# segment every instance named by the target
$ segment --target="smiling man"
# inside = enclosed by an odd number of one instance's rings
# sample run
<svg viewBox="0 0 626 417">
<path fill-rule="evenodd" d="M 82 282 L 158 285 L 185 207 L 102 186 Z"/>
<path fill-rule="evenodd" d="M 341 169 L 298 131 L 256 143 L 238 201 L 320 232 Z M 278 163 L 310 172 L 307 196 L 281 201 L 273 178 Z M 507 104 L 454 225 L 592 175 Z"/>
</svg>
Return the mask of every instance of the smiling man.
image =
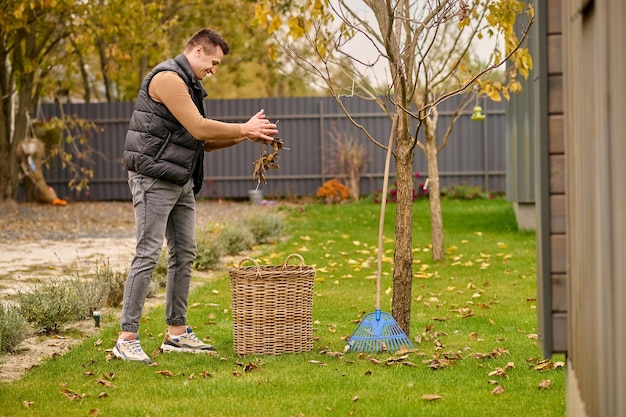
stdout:
<svg viewBox="0 0 626 417">
<path fill-rule="evenodd" d="M 135 214 L 136 238 L 136 250 L 126 282 L 121 319 L 121 332 L 113 350 L 115 356 L 122 359 L 147 363 L 152 363 L 139 344 L 139 324 L 149 285 L 165 239 L 167 243 L 169 257 L 166 287 L 166 323 L 169 329 L 160 348 L 165 352 L 184 352 L 199 353 L 211 351 L 213 347 L 201 342 L 188 325 L 186 316 L 192 268 L 196 254 L 195 223 L 195 195 L 202 187 L 204 152 L 229 147 L 247 140 L 271 142 L 278 131 L 261 110 L 243 124 L 221 122 L 206 118 L 203 102 L 207 94 L 200 81 L 206 76 L 215 74 L 224 56 L 230 52 L 230 46 L 219 33 L 211 29 L 201 29 L 192 36 L 181 54 L 156 66 L 142 82 L 126 136 L 123 158 L 123 163 L 129 174 L 129 183 Z"/>
</svg>

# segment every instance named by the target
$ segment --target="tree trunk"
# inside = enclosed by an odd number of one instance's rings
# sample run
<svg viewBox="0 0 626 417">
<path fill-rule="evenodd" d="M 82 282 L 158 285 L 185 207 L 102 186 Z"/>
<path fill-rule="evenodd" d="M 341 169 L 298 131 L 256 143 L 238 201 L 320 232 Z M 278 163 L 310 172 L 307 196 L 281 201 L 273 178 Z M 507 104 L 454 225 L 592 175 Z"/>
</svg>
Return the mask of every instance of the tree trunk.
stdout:
<svg viewBox="0 0 626 417">
<path fill-rule="evenodd" d="M 412 238 L 413 178 L 412 174 L 413 154 L 410 144 L 410 135 L 400 121 L 397 131 L 397 143 L 395 160 L 397 176 L 396 175 L 397 198 L 395 231 L 396 235 L 395 241 L 393 291 L 392 315 L 407 336 L 410 333 L 412 287 Z"/>
<path fill-rule="evenodd" d="M 434 260 L 441 260 L 445 258 L 443 226 L 441 204 L 441 195 L 438 162 L 438 152 L 435 133 L 437 121 L 437 114 L 434 110 L 432 118 L 425 120 L 425 151 L 427 160 L 428 174 L 428 185 L 430 208 L 431 231 L 432 249 L 432 256 Z"/>
</svg>

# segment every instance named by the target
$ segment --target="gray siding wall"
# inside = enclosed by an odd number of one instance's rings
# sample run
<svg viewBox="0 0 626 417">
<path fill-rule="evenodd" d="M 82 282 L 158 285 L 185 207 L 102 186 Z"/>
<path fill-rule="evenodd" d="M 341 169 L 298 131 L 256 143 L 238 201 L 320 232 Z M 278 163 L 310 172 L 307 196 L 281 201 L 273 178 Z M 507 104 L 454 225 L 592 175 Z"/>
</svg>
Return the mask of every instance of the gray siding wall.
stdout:
<svg viewBox="0 0 626 417">
<path fill-rule="evenodd" d="M 278 121 L 280 134 L 289 150 L 281 151 L 280 168 L 267 172 L 267 184 L 259 185 L 267 198 L 314 195 L 325 181 L 332 178 L 326 169 L 325 152 L 333 129 L 350 134 L 368 144 L 371 160 L 361 183 L 361 193 L 365 195 L 382 188 L 385 152 L 371 143 L 346 118 L 332 98 L 308 97 L 303 98 L 246 99 L 234 100 L 206 100 L 205 105 L 209 117 L 228 122 L 243 122 L 262 108 L 273 121 Z M 69 189 L 67 185 L 71 175 L 54 160 L 44 172 L 47 181 L 61 197 L 77 200 L 130 200 L 125 169 L 121 166 L 121 158 L 125 135 L 134 103 L 119 103 L 64 104 L 64 113 L 95 122 L 103 130 L 91 135 L 90 144 L 95 150 L 91 163 L 85 165 L 95 171 L 88 190 L 80 192 Z M 450 143 L 440 154 L 440 162 L 442 187 L 463 183 L 482 186 L 485 191 L 505 192 L 505 159 L 504 104 L 481 101 L 481 105 L 488 117 L 482 122 L 472 121 L 469 112 L 456 122 Z M 262 154 L 261 144 L 245 143 L 235 147 L 207 154 L 205 160 L 205 185 L 199 195 L 200 198 L 223 198 L 236 199 L 247 198 L 249 190 L 257 186 L 252 180 L 253 162 Z M 355 99 L 343 99 L 354 118 L 363 125 L 382 143 L 387 143 L 391 123 L 375 104 Z M 440 114 L 438 131 L 442 134 L 450 118 L 453 103 L 445 103 L 439 107 Z M 425 157 L 416 149 L 414 172 L 418 172 L 424 177 L 427 171 Z M 51 104 L 42 106 L 42 117 L 58 116 L 58 108 Z"/>
</svg>

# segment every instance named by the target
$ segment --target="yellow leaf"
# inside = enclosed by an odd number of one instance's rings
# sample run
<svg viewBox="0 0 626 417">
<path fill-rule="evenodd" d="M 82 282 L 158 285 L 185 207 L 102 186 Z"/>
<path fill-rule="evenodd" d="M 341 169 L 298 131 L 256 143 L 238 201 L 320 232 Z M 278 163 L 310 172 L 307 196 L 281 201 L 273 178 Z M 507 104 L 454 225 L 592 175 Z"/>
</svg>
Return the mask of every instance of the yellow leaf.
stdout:
<svg viewBox="0 0 626 417">
<path fill-rule="evenodd" d="M 426 394 L 422 396 L 421 399 L 428 401 L 434 401 L 439 400 L 444 398 L 440 395 L 434 394 Z"/>
<path fill-rule="evenodd" d="M 282 23 L 279 16 L 277 15 L 275 15 L 271 20 L 271 22 L 268 29 L 269 34 L 271 34 L 273 33 L 280 28 Z"/>
</svg>

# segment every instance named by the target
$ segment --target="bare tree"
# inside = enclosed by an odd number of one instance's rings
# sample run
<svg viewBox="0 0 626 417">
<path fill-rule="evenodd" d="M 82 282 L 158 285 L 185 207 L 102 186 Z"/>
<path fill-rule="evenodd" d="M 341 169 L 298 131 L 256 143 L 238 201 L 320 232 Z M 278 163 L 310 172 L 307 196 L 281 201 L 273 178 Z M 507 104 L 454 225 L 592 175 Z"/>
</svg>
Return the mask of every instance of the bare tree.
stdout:
<svg viewBox="0 0 626 417">
<path fill-rule="evenodd" d="M 421 0 L 363 0 L 366 9 L 359 9 L 359 3 L 350 0 L 294 2 L 279 2 L 275 0 L 262 0 L 257 7 L 257 22 L 266 26 L 276 40 L 274 47 L 279 47 L 299 65 L 314 75 L 319 84 L 331 94 L 346 116 L 372 142 L 385 150 L 387 141 L 375 137 L 352 117 L 344 102 L 347 97 L 376 102 L 392 121 L 393 152 L 396 169 L 397 205 L 395 231 L 394 280 L 392 313 L 405 332 L 409 333 L 412 286 L 412 217 L 413 187 L 412 172 L 415 147 L 424 152 L 427 157 L 433 251 L 433 257 L 441 260 L 444 256 L 443 224 L 440 201 L 439 172 L 437 155 L 446 145 L 454 124 L 475 94 L 484 94 L 495 100 L 521 88 L 517 75 L 527 76 L 532 66 L 530 55 L 522 45 L 534 16 L 532 9 L 527 9 L 528 19 L 521 37 L 517 36 L 515 29 L 516 18 L 525 11 L 525 3 L 515 0 Z M 471 64 L 472 42 L 483 36 L 501 38 L 505 51 L 495 48 L 487 61 L 478 66 Z M 437 105 L 455 96 L 465 96 L 454 113 L 443 137 L 438 142 L 435 134 L 438 120 Z M 373 88 L 362 74 L 383 63 L 388 75 L 384 89 Z M 484 76 L 509 62 L 505 82 L 491 81 Z M 351 42 L 358 38 L 366 43 L 356 51 L 350 48 Z M 366 60 L 360 53 L 364 49 L 375 53 Z M 420 142 L 420 132 L 423 128 L 424 140 Z M 351 81 L 349 85 L 341 82 L 347 78 Z M 344 73 L 343 77 L 335 77 L 340 72 Z"/>
</svg>

